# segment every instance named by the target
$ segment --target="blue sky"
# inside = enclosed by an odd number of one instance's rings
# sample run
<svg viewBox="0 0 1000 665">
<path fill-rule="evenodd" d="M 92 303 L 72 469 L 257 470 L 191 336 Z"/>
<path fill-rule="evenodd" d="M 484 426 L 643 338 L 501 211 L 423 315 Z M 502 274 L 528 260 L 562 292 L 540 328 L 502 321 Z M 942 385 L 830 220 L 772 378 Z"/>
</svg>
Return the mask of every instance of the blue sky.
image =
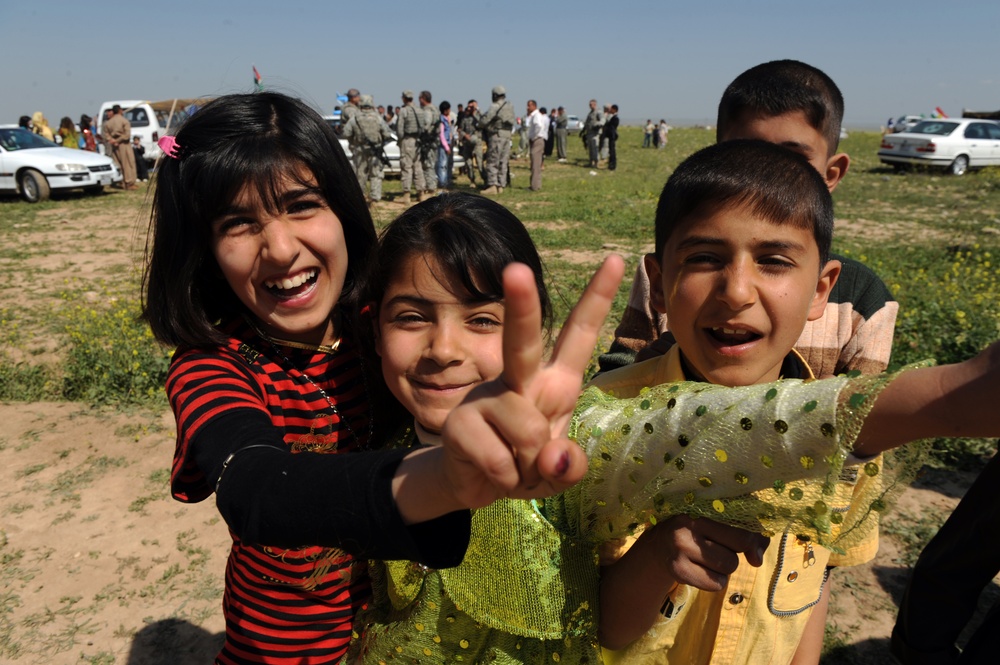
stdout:
<svg viewBox="0 0 1000 665">
<path fill-rule="evenodd" d="M 41 109 L 54 127 L 63 115 L 94 114 L 103 100 L 136 98 L 154 100 L 252 90 L 252 64 L 263 74 L 265 86 L 302 97 L 321 110 L 331 111 L 339 93 L 353 86 L 374 95 L 377 103 L 398 103 L 401 89 L 432 90 L 435 101 L 464 102 L 471 97 L 488 102 L 490 87 L 502 82 L 519 110 L 530 96 L 545 106 L 564 105 L 570 113 L 584 114 L 589 98 L 619 105 L 625 121 L 664 117 L 674 125 L 713 121 L 721 90 L 742 70 L 766 60 L 795 57 L 823 69 L 840 85 L 846 101 L 846 127 L 876 127 L 891 115 L 931 113 L 936 106 L 955 116 L 963 109 L 1000 110 L 997 30 L 1000 26 L 1000 2 L 994 0 L 796 2 L 781 0 L 755 2 L 614 0 L 565 2 L 388 0 L 345 3 L 253 0 L 108 2 L 0 2 L 0 57 L 3 63 L 0 122 L 16 122 L 18 117 Z"/>
</svg>

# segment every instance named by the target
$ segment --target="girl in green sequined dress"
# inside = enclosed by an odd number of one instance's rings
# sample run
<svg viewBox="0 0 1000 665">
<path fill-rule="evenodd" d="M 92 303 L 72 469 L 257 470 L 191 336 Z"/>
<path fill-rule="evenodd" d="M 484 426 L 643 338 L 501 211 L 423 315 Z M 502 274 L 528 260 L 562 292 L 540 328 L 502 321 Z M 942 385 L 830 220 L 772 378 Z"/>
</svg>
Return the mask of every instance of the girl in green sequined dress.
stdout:
<svg viewBox="0 0 1000 665">
<path fill-rule="evenodd" d="M 474 512 L 470 545 L 463 563 L 455 569 L 431 570 L 412 562 L 372 562 L 375 599 L 370 611 L 361 615 L 348 662 L 601 663 L 597 636 L 599 575 L 597 545 L 665 515 L 684 512 L 765 530 L 772 520 L 803 520 L 820 534 L 824 522 L 804 510 L 797 512 L 773 493 L 747 494 L 773 485 L 775 478 L 827 478 L 836 476 L 875 395 L 886 379 L 842 379 L 722 390 L 696 383 L 658 387 L 633 400 L 615 400 L 591 389 L 583 397 L 571 429 L 592 460 L 592 473 L 575 488 L 546 500 L 502 500 Z M 414 426 L 401 433 L 398 445 L 437 444 L 448 415 L 473 390 L 497 378 L 503 370 L 503 329 L 509 318 L 500 274 L 514 261 L 530 265 L 546 323 L 551 315 L 538 254 L 521 222 L 504 208 L 482 197 L 451 193 L 414 206 L 385 230 L 367 287 L 367 300 L 374 304 L 375 351 L 380 357 L 387 386 L 414 418 Z M 753 443 L 723 449 L 711 442 L 735 440 L 749 414 L 756 422 L 789 423 L 809 432 L 787 449 L 778 428 L 755 427 Z M 737 474 L 727 483 L 716 466 L 741 464 L 742 447 L 767 456 L 769 473 Z M 676 441 L 685 430 L 697 432 L 684 455 L 688 465 L 664 464 L 664 441 Z"/>
</svg>

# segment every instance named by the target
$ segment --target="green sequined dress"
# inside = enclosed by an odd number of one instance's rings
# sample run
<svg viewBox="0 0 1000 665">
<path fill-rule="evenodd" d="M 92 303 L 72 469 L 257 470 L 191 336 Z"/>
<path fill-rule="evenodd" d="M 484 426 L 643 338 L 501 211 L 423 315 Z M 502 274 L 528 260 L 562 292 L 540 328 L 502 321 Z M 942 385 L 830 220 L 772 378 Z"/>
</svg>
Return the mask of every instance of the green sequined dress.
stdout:
<svg viewBox="0 0 1000 665">
<path fill-rule="evenodd" d="M 670 384 L 644 390 L 637 398 L 619 399 L 592 388 L 585 391 L 575 412 L 571 433 L 592 459 L 587 477 L 565 493 L 542 501 L 502 500 L 473 514 L 471 543 L 463 563 L 454 569 L 431 570 L 410 562 L 374 562 L 371 568 L 375 597 L 371 610 L 359 616 L 358 633 L 345 662 L 382 663 L 602 663 L 597 634 L 599 578 L 597 547 L 603 542 L 634 533 L 641 527 L 680 513 L 709 516 L 714 520 L 769 533 L 789 528 L 834 547 L 843 536 L 863 531 L 863 524 L 843 525 L 823 507 L 875 397 L 891 377 L 838 378 L 821 381 L 790 381 L 732 389 L 701 383 Z M 882 474 L 882 468 L 865 468 L 865 473 Z"/>
</svg>

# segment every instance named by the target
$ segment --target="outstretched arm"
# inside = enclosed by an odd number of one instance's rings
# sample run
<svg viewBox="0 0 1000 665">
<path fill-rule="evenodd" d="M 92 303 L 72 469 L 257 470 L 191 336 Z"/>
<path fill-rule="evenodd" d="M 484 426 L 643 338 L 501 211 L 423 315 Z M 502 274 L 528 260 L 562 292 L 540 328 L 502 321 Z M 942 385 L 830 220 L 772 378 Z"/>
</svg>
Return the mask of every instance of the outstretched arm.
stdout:
<svg viewBox="0 0 1000 665">
<path fill-rule="evenodd" d="M 444 446 L 416 451 L 402 462 L 393 483 L 394 496 L 404 520 L 411 523 L 425 520 L 462 508 L 486 506 L 501 497 L 532 498 L 556 494 L 583 478 L 589 462 L 580 447 L 566 436 L 569 422 L 581 388 L 583 375 L 622 277 L 624 265 L 620 257 L 611 256 L 596 273 L 560 333 L 550 362 L 542 364 L 541 310 L 533 274 L 525 265 L 508 265 L 503 274 L 506 312 L 503 335 L 504 371 L 500 378 L 476 387 L 448 417 L 442 433 Z"/>
<path fill-rule="evenodd" d="M 858 438 L 854 451 L 858 456 L 873 455 L 916 439 L 932 437 L 965 437 L 998 436 L 1000 429 L 1000 340 L 970 360 L 955 364 L 915 369 L 900 374 L 881 393 Z"/>
</svg>

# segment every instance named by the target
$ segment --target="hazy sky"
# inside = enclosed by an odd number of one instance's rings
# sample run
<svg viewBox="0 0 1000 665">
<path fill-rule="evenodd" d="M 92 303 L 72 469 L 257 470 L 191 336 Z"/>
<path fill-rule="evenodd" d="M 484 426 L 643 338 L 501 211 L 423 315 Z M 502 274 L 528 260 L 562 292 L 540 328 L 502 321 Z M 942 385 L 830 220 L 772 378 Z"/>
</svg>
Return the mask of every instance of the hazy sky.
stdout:
<svg viewBox="0 0 1000 665">
<path fill-rule="evenodd" d="M 881 1 L 808 2 L 804 0 L 730 1 L 617 0 L 560 2 L 487 1 L 449 2 L 429 0 L 341 2 L 175 0 L 86 3 L 59 1 L 42 3 L 0 0 L 0 122 L 16 122 L 18 117 L 41 109 L 54 127 L 62 116 L 95 115 L 101 101 L 129 98 L 155 100 L 252 90 L 252 64 L 262 73 L 265 87 L 295 94 L 328 113 L 336 103 L 336 94 L 353 86 L 374 95 L 376 103 L 397 103 L 403 88 L 432 90 L 435 102 L 489 101 L 490 87 L 501 82 L 520 112 L 529 96 L 544 106 L 565 105 L 570 113 L 585 114 L 588 99 L 618 104 L 626 121 L 663 117 L 675 124 L 713 121 L 721 90 L 741 71 L 760 62 L 782 58 L 800 59 L 826 71 L 840 85 L 846 101 L 846 127 L 876 127 L 891 115 L 931 113 L 936 106 L 955 116 L 963 109 L 1000 110 L 1000 0 Z"/>
</svg>

